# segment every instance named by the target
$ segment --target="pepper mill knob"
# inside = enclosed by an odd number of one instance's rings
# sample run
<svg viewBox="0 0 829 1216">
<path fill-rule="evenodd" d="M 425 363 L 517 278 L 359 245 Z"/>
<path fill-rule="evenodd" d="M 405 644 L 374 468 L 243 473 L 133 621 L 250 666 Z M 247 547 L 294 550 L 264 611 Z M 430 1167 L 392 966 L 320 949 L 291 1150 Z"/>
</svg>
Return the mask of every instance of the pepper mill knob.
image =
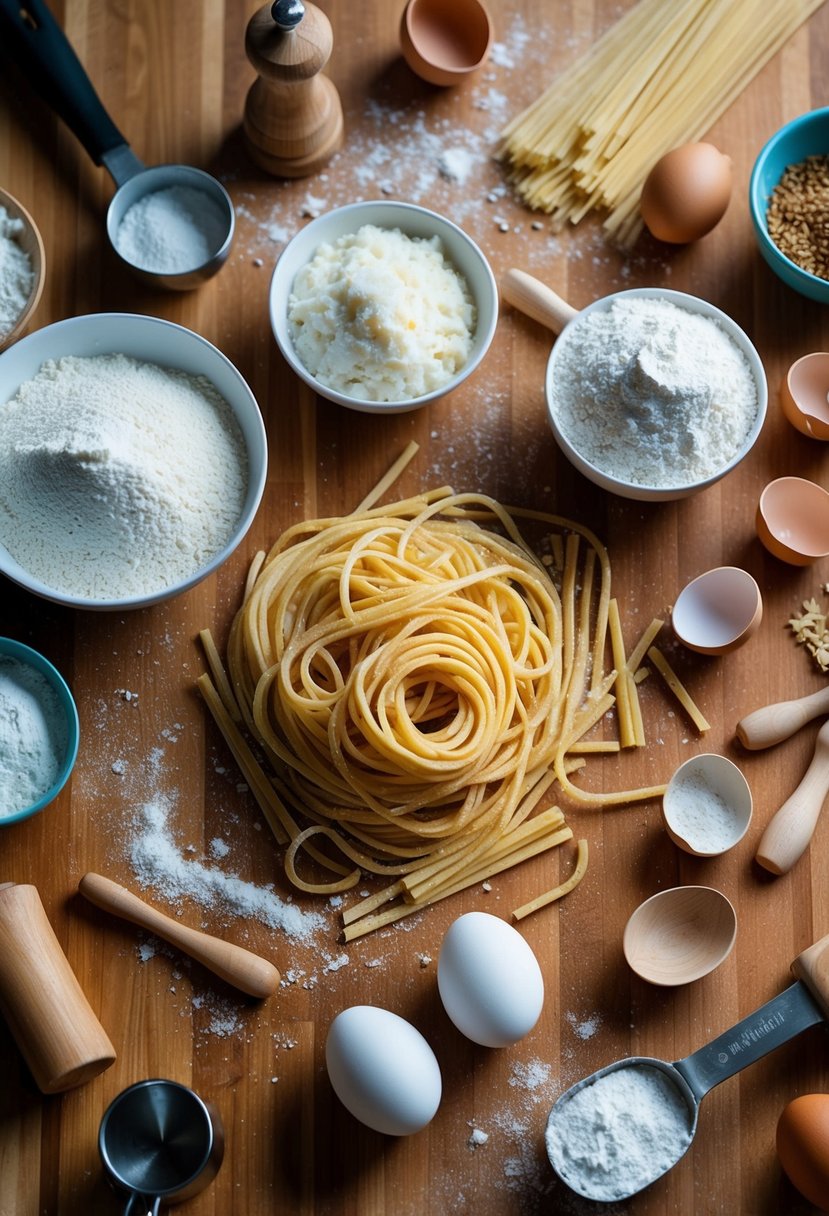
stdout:
<svg viewBox="0 0 829 1216">
<path fill-rule="evenodd" d="M 322 71 L 331 54 L 333 39 L 329 20 L 319 8 L 302 0 L 277 0 L 258 9 L 247 26 L 244 49 L 258 76 L 246 97 L 243 126 L 246 147 L 254 162 L 273 176 L 296 178 L 316 173 L 342 145 L 344 124 L 341 102 L 335 86 Z"/>
</svg>

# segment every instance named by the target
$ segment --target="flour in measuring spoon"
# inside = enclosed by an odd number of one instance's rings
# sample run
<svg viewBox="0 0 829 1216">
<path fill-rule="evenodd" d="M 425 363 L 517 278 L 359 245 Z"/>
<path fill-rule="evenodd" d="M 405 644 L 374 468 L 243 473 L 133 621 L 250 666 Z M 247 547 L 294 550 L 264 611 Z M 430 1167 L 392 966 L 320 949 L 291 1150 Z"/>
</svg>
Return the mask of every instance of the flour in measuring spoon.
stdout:
<svg viewBox="0 0 829 1216">
<path fill-rule="evenodd" d="M 686 1150 L 692 1139 L 691 1112 L 681 1093 L 662 1069 L 640 1063 L 614 1068 L 560 1099 L 551 1110 L 546 1132 L 546 1146 L 550 1160 L 561 1178 L 582 1196 L 605 1202 L 625 1198 L 640 1191 L 672 1167 Z"/>
<path fill-rule="evenodd" d="M 0 541 L 27 572 L 53 590 L 79 597 L 112 600 L 150 595 L 188 578 L 214 556 L 230 538 L 241 514 L 247 490 L 247 464 L 243 438 L 227 403 L 206 378 L 136 360 L 122 354 L 49 360 L 0 410 Z"/>
<path fill-rule="evenodd" d="M 739 451 L 756 419 L 759 406 L 756 382 L 744 353 L 715 319 L 698 314 L 660 298 L 639 297 L 613 300 L 608 308 L 591 310 L 571 321 L 556 354 L 550 404 L 561 432 L 584 459 L 608 475 L 633 484 L 659 488 L 684 485 L 714 475 Z"/>
</svg>

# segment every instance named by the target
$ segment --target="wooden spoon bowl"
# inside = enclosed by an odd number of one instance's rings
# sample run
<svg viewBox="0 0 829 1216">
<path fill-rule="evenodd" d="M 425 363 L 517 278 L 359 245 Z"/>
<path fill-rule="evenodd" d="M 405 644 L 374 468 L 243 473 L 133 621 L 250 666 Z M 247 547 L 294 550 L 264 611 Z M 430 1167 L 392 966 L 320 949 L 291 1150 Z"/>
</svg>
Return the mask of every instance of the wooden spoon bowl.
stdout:
<svg viewBox="0 0 829 1216">
<path fill-rule="evenodd" d="M 736 937 L 736 914 L 730 901 L 717 889 L 701 886 L 687 886 L 662 890 L 643 902 L 629 918 L 623 937 L 623 950 L 630 968 L 648 982 L 662 986 L 675 986 L 691 982 L 710 973 L 729 955 Z"/>
<path fill-rule="evenodd" d="M 23 335 L 40 300 L 45 280 L 45 250 L 40 233 L 32 217 L 19 201 L 6 191 L 0 188 L 0 204 L 12 219 L 20 219 L 23 223 L 23 229 L 18 239 L 20 246 L 30 259 L 33 272 L 32 288 L 25 306 L 11 329 L 0 337 L 0 351 L 4 350 Z"/>
</svg>

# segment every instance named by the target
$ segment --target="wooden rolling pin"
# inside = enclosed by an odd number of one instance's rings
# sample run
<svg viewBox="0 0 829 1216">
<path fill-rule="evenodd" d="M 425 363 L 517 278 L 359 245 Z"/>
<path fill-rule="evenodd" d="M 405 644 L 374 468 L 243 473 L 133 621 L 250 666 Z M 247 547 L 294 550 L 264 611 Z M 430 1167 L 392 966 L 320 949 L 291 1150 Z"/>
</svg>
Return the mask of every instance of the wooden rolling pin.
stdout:
<svg viewBox="0 0 829 1216">
<path fill-rule="evenodd" d="M 280 982 L 280 973 L 273 964 L 244 948 L 184 925 L 154 908 L 119 884 L 91 871 L 81 879 L 78 889 L 90 902 L 159 936 L 193 958 L 222 979 L 249 995 L 261 999 L 271 996 Z"/>
<path fill-rule="evenodd" d="M 767 748 L 788 738 L 810 721 L 823 714 L 829 714 L 829 684 L 826 688 L 807 696 L 762 707 L 745 716 L 737 725 L 736 732 L 740 741 L 747 749 L 756 750 Z"/>
<path fill-rule="evenodd" d="M 543 282 L 519 269 L 511 268 L 505 272 L 500 281 L 500 289 L 502 298 L 521 312 L 558 334 L 570 320 L 577 316 L 577 311 Z"/>
<path fill-rule="evenodd" d="M 794 792 L 775 814 L 765 829 L 756 853 L 758 863 L 775 875 L 782 875 L 792 867 L 808 846 L 814 832 L 820 812 L 829 789 L 829 720 L 818 733 L 813 758 L 802 780 Z"/>
<path fill-rule="evenodd" d="M 116 1051 L 88 1002 L 48 920 L 38 892 L 32 884 L 0 883 L 0 1008 L 39 1088 L 46 1094 L 59 1093 L 85 1083 L 109 1067 L 116 1059 Z"/>
</svg>

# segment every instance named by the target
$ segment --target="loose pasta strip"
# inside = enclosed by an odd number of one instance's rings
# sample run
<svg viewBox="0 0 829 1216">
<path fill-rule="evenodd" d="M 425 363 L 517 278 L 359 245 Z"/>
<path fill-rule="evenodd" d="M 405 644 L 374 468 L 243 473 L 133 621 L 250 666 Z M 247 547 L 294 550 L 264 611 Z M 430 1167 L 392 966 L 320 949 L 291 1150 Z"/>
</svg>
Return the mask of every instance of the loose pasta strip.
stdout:
<svg viewBox="0 0 829 1216">
<path fill-rule="evenodd" d="M 662 653 L 657 647 L 651 646 L 647 652 L 649 657 L 669 688 L 687 713 L 700 732 L 704 733 L 710 729 L 710 725 L 703 714 Z"/>
<path fill-rule="evenodd" d="M 514 910 L 512 914 L 514 920 L 518 921 L 543 907 L 562 898 L 573 890 L 582 880 L 587 870 L 589 855 L 588 841 L 582 838 L 578 840 L 576 864 L 572 873 L 569 878 L 552 889 Z"/>
</svg>

